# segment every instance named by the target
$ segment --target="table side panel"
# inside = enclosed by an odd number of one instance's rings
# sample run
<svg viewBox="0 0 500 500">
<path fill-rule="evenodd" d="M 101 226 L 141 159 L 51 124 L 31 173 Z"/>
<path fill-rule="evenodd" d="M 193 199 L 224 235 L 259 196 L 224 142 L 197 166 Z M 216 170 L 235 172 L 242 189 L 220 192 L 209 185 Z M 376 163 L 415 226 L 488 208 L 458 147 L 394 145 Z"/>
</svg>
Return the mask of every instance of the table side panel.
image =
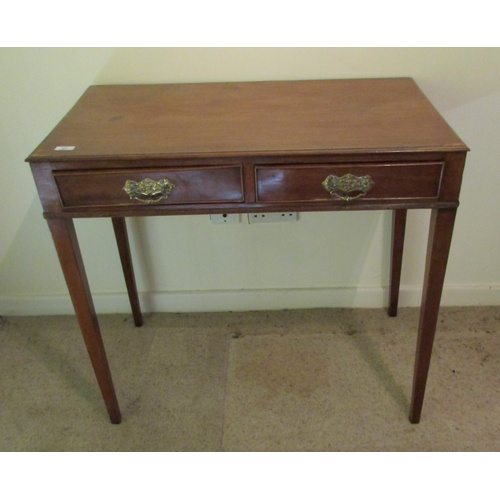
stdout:
<svg viewBox="0 0 500 500">
<path fill-rule="evenodd" d="M 443 174 L 440 197 L 440 201 L 445 202 L 458 202 L 460 193 L 467 152 L 448 153 Z"/>
</svg>

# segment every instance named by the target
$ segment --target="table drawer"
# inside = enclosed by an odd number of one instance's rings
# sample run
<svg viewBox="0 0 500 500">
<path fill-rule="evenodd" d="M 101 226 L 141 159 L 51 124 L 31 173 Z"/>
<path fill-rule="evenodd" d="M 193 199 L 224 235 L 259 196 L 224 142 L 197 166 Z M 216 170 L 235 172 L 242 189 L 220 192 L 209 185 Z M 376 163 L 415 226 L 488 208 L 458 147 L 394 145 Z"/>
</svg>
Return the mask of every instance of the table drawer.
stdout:
<svg viewBox="0 0 500 500">
<path fill-rule="evenodd" d="M 83 171 L 56 171 L 54 177 L 59 191 L 62 207 L 67 208 L 98 206 L 124 206 L 148 204 L 161 205 L 172 204 L 243 202 L 242 171 L 241 166 L 237 166 L 178 168 L 167 169 L 153 168 Z"/>
<path fill-rule="evenodd" d="M 439 195 L 443 166 L 441 162 L 424 162 L 420 163 L 350 164 L 260 165 L 256 166 L 257 198 L 259 202 L 321 202 L 335 200 L 346 203 L 358 198 L 364 200 L 386 200 L 437 199 Z"/>
</svg>

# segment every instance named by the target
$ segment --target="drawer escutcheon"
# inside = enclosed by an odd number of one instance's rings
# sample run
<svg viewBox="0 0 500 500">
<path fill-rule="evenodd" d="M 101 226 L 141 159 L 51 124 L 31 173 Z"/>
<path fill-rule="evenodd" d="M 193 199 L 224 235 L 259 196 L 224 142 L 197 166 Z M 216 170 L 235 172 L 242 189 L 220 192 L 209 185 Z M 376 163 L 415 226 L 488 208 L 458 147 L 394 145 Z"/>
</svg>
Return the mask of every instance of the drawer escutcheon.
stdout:
<svg viewBox="0 0 500 500">
<path fill-rule="evenodd" d="M 322 182 L 323 187 L 332 195 L 336 196 L 343 201 L 349 201 L 364 196 L 375 184 L 370 176 L 368 175 L 358 177 L 351 174 L 347 174 L 341 177 L 330 175 Z M 359 193 L 357 194 L 351 197 L 351 193 Z"/>
<path fill-rule="evenodd" d="M 164 199 L 168 198 L 175 186 L 170 180 L 166 178 L 156 181 L 149 178 L 146 178 L 138 182 L 133 180 L 126 180 L 123 190 L 129 195 L 130 199 L 134 199 L 143 203 L 150 204 L 157 203 Z"/>
</svg>

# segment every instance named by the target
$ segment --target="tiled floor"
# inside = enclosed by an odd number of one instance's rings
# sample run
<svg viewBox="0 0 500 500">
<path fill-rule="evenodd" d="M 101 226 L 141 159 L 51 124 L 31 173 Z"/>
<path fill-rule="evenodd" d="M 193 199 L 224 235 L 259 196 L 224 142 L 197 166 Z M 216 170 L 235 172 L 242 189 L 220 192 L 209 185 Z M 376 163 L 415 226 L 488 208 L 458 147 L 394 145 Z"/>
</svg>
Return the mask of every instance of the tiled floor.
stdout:
<svg viewBox="0 0 500 500">
<path fill-rule="evenodd" d="M 418 309 L 402 309 L 397 318 L 389 318 L 383 310 L 322 309 L 239 313 L 147 314 L 143 328 L 135 328 L 129 315 L 110 315 L 99 318 L 124 419 L 120 425 L 110 424 L 74 317 L 8 317 L 0 328 L 0 451 L 500 451 L 500 307 L 442 308 L 421 422 L 413 426 L 407 419 L 418 317 Z"/>
</svg>

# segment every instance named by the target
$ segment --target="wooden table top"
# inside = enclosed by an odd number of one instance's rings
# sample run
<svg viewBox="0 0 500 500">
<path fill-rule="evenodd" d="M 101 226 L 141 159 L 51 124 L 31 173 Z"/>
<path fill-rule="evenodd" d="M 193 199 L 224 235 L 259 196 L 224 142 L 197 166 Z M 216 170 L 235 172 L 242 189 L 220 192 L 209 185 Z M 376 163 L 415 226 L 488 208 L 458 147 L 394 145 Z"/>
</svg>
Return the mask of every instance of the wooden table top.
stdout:
<svg viewBox="0 0 500 500">
<path fill-rule="evenodd" d="M 90 87 L 75 105 L 26 161 L 34 162 L 103 159 L 166 158 L 189 156 L 201 156 L 316 153 L 344 153 L 465 151 L 469 150 L 435 109 L 411 78 L 386 78 L 381 79 L 329 80 L 266 82 L 129 85 L 100 85 Z"/>
</svg>

